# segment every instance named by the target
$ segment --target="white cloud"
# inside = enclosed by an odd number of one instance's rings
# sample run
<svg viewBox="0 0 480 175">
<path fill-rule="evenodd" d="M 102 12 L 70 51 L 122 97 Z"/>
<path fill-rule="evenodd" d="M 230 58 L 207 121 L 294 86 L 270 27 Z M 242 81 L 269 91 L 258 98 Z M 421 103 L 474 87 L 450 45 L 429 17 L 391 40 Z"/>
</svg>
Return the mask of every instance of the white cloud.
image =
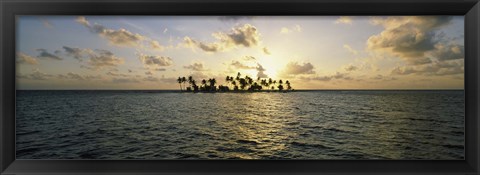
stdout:
<svg viewBox="0 0 480 175">
<path fill-rule="evenodd" d="M 284 73 L 287 74 L 293 75 L 304 74 L 315 74 L 314 67 L 311 63 L 303 63 L 303 65 L 302 65 L 297 62 L 291 62 L 287 64 L 284 70 Z"/>
<path fill-rule="evenodd" d="M 436 30 L 443 26 L 449 24 L 452 18 L 448 16 L 411 16 L 407 17 L 403 16 L 401 17 L 373 18 L 371 23 L 375 25 L 381 25 L 384 29 L 381 33 L 370 37 L 367 42 L 367 46 L 369 50 L 382 53 L 386 53 L 398 57 L 412 65 L 418 65 L 431 63 L 431 58 L 427 57 L 427 52 L 435 50 L 435 45 L 439 42 L 436 38 Z"/>
<path fill-rule="evenodd" d="M 103 38 L 104 38 L 111 44 L 115 46 L 124 47 L 143 47 L 147 46 L 153 49 L 163 50 L 165 47 L 159 44 L 159 42 L 148 37 L 137 33 L 133 33 L 125 29 L 121 28 L 117 30 L 107 28 L 104 26 L 99 24 L 95 24 L 91 25 L 89 21 L 83 16 L 78 16 L 76 21 L 87 28 L 93 33 L 97 34 Z"/>
<path fill-rule="evenodd" d="M 31 56 L 21 52 L 17 52 L 16 59 L 16 63 L 20 64 L 24 64 L 37 65 L 38 63 L 37 59 Z"/>
<path fill-rule="evenodd" d="M 285 34 L 291 33 L 294 32 L 302 32 L 302 27 L 299 25 L 297 24 L 292 27 L 283 27 L 280 29 L 280 33 Z"/>
<path fill-rule="evenodd" d="M 354 55 L 357 55 L 358 53 L 358 51 L 354 49 L 350 46 L 346 44 L 343 45 L 343 46 L 346 50 Z"/>
<path fill-rule="evenodd" d="M 352 22 L 353 22 L 351 17 L 347 16 L 342 16 L 340 17 L 333 23 L 338 24 L 352 24 Z"/>
<path fill-rule="evenodd" d="M 151 68 L 158 69 L 159 67 L 163 67 L 170 66 L 173 64 L 173 60 L 169 57 L 165 56 L 147 55 L 143 54 L 139 54 L 138 57 L 144 65 Z"/>
<path fill-rule="evenodd" d="M 232 28 L 230 32 L 217 32 L 212 34 L 213 37 L 217 39 L 217 41 L 212 43 L 205 43 L 194 39 L 189 37 L 188 36 L 184 37 L 184 45 L 191 48 L 193 47 L 197 47 L 207 52 L 215 52 L 222 51 L 236 47 L 240 46 L 245 47 L 252 47 L 257 46 L 260 41 L 260 35 L 257 29 L 253 26 L 249 24 L 245 24 L 245 25 Z"/>
<path fill-rule="evenodd" d="M 206 71 L 207 69 L 206 70 L 203 63 L 193 63 L 193 64 L 186 66 L 183 67 L 186 69 L 190 69 L 194 71 Z"/>
</svg>

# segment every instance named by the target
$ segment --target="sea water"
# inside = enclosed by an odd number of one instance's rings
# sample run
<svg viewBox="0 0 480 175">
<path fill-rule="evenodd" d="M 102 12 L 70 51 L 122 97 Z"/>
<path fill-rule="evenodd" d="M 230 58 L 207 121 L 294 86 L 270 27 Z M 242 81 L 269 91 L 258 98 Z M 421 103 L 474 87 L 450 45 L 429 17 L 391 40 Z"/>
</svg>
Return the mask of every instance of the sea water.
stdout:
<svg viewBox="0 0 480 175">
<path fill-rule="evenodd" d="M 286 93 L 180 93 L 172 91 L 28 91 L 18 90 L 16 96 L 16 159 L 443 159 L 464 159 L 464 91 L 301 91 Z"/>
</svg>

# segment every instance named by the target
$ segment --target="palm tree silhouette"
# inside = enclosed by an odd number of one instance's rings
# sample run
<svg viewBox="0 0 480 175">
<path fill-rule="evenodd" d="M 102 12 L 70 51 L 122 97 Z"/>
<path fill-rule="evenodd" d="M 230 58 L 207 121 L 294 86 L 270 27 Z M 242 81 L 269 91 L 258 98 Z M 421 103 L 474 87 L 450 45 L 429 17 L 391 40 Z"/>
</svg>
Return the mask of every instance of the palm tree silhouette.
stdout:
<svg viewBox="0 0 480 175">
<path fill-rule="evenodd" d="M 193 89 L 193 92 L 203 91 L 204 92 L 226 92 L 230 91 L 229 85 L 233 86 L 233 91 L 246 90 L 254 92 L 265 90 L 269 92 L 275 90 L 277 87 L 279 92 L 288 92 L 283 90 L 285 89 L 283 80 L 278 80 L 278 86 L 276 86 L 277 80 L 273 80 L 272 78 L 264 79 L 257 77 L 256 81 L 251 77 L 247 75 L 242 79 L 241 75 L 238 71 L 236 79 L 232 76 L 225 76 L 225 83 L 229 84 L 226 86 L 222 85 L 216 86 L 217 82 L 215 78 L 211 78 L 207 80 L 203 79 L 201 82 L 202 86 L 199 88 L 196 84 L 196 82 L 192 76 L 188 76 L 188 81 L 186 77 L 180 77 L 176 80 L 179 84 L 181 92 L 186 87 L 185 83 L 188 82 L 190 86 L 187 89 L 190 93 Z M 290 80 L 285 81 L 286 86 L 286 90 L 293 91 Z M 181 86 L 183 82 L 183 87 Z"/>
<path fill-rule="evenodd" d="M 287 90 L 291 90 L 290 82 L 288 80 L 286 81 L 287 89 Z"/>
<path fill-rule="evenodd" d="M 182 81 L 184 85 L 185 88 L 185 84 L 187 80 L 186 77 L 182 77 Z"/>
<path fill-rule="evenodd" d="M 279 80 L 278 84 L 279 83 L 278 89 L 280 90 L 278 91 L 282 91 L 283 89 L 283 84 L 282 86 L 283 82 L 282 80 Z"/>
<path fill-rule="evenodd" d="M 247 84 L 247 82 L 244 78 L 240 78 L 239 83 L 240 83 L 240 87 L 243 91 L 244 90 Z"/>
<path fill-rule="evenodd" d="M 190 76 L 188 78 L 188 83 L 191 84 L 192 84 L 193 78 L 194 77 Z"/>
<path fill-rule="evenodd" d="M 210 91 L 215 91 L 215 86 L 216 82 L 215 78 L 211 78 L 213 79 L 209 79 L 210 89 Z"/>
<path fill-rule="evenodd" d="M 238 72 L 237 75 L 236 80 L 239 81 L 241 76 L 240 72 Z"/>
<path fill-rule="evenodd" d="M 181 84 L 182 82 L 182 78 L 180 77 L 178 77 L 177 82 L 178 82 L 180 86 L 180 90 L 183 91 Z"/>
<path fill-rule="evenodd" d="M 278 85 L 279 92 L 280 91 L 284 90 L 283 89 L 283 85 L 279 84 L 281 85 Z"/>
<path fill-rule="evenodd" d="M 230 84 L 230 76 L 226 76 L 225 82 L 226 81 L 228 87 Z"/>
<path fill-rule="evenodd" d="M 204 78 L 201 82 L 203 86 L 204 91 L 206 88 L 206 82 L 207 82 Z"/>
</svg>

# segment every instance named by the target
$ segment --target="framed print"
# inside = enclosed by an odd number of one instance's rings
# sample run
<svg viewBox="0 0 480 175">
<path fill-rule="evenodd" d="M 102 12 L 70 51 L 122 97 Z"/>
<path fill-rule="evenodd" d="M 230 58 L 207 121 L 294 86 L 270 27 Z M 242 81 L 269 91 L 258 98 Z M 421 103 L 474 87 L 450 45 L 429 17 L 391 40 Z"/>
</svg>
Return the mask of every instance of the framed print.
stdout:
<svg viewBox="0 0 480 175">
<path fill-rule="evenodd" d="M 478 77 L 479 7 L 477 1 L 392 1 L 386 2 L 274 1 L 210 1 L 198 2 L 185 0 L 176 2 L 158 1 L 34 1 L 2 1 L 2 9 L 1 134 L 1 172 L 7 174 L 84 173 L 133 174 L 290 173 L 300 174 L 319 173 L 346 174 L 376 173 L 435 174 L 476 174 L 479 168 L 478 135 Z"/>
</svg>

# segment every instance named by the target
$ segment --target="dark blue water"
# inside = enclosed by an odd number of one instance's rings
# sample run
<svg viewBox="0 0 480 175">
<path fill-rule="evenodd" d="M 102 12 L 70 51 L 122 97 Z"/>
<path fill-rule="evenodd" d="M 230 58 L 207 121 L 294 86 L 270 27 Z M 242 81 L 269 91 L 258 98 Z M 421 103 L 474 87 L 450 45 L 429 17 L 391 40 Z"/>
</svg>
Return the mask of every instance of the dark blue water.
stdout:
<svg viewBox="0 0 480 175">
<path fill-rule="evenodd" d="M 312 91 L 285 93 L 185 93 L 144 91 L 17 91 L 16 118 L 16 155 L 18 159 L 464 159 L 464 91 Z"/>
</svg>

